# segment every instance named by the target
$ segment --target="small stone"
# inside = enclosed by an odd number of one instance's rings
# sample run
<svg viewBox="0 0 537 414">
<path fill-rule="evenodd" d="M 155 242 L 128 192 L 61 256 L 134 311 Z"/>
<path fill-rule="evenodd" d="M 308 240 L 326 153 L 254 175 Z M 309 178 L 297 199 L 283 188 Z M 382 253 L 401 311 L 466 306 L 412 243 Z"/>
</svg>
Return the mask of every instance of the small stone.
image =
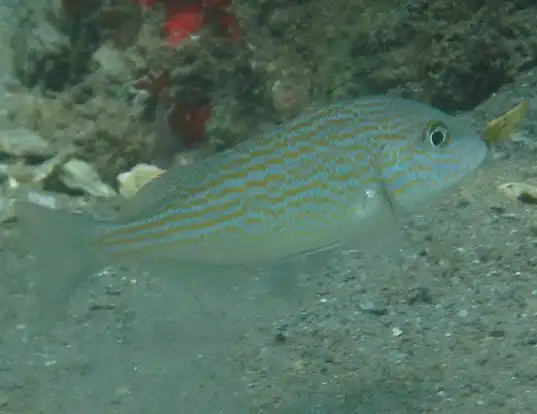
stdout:
<svg viewBox="0 0 537 414">
<path fill-rule="evenodd" d="M 466 318 L 469 314 L 469 311 L 466 309 L 460 309 L 458 313 L 458 316 L 462 318 Z"/>
<path fill-rule="evenodd" d="M 491 205 L 489 208 L 496 213 L 501 214 L 505 213 L 506 209 L 506 207 L 502 205 L 498 204 L 493 204 L 495 205 Z"/>
<path fill-rule="evenodd" d="M 375 315 L 381 316 L 387 314 L 387 307 L 377 301 L 369 300 L 368 301 L 362 302 L 359 306 L 362 311 Z"/>
<path fill-rule="evenodd" d="M 4 130 L 0 131 L 0 151 L 9 155 L 18 157 L 39 156 L 46 157 L 52 155 L 54 151 L 49 143 L 40 136 L 24 128 L 13 128 L 15 129 Z"/>
<path fill-rule="evenodd" d="M 28 201 L 31 203 L 37 204 L 44 207 L 54 210 L 58 208 L 58 201 L 53 196 L 39 193 L 35 191 L 30 191 L 28 194 Z"/>
<path fill-rule="evenodd" d="M 272 100 L 275 110 L 282 115 L 289 117 L 296 116 L 305 107 L 309 104 L 311 99 L 308 91 L 306 85 L 300 85 L 300 82 L 296 80 L 286 79 L 282 80 L 278 80 L 274 82 L 271 89 L 272 91 Z"/>
<path fill-rule="evenodd" d="M 400 337 L 403 333 L 403 331 L 399 328 L 396 327 L 392 328 L 392 335 L 395 337 Z"/>
<path fill-rule="evenodd" d="M 489 336 L 493 338 L 501 338 L 506 336 L 506 332 L 503 329 L 499 328 L 497 329 L 492 329 L 494 330 L 490 331 Z"/>
<path fill-rule="evenodd" d="M 64 164 L 61 169 L 59 178 L 64 185 L 73 190 L 78 190 L 95 197 L 112 197 L 116 195 L 115 189 L 102 182 L 98 174 L 91 165 L 84 161 L 76 159 L 72 159 Z"/>
<path fill-rule="evenodd" d="M 118 77 L 126 73 L 126 68 L 125 61 L 123 57 L 122 52 L 108 44 L 104 44 L 97 49 L 93 55 L 93 59 L 96 61 L 99 66 L 101 71 L 106 75 Z"/>
<path fill-rule="evenodd" d="M 71 154 L 74 148 L 67 148 L 53 157 L 48 159 L 39 165 L 27 165 L 22 163 L 6 164 L 0 164 L 0 176 L 7 176 L 9 179 L 9 188 L 17 188 L 20 182 L 21 183 L 31 184 L 41 186 L 44 180 L 53 174 L 67 159 Z"/>
</svg>

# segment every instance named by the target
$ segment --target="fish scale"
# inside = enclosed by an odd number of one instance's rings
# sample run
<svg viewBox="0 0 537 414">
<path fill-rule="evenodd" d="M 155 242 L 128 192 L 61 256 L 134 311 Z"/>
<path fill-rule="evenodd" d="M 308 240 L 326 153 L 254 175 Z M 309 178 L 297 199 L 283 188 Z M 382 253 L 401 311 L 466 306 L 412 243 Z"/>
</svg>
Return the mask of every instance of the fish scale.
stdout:
<svg viewBox="0 0 537 414">
<path fill-rule="evenodd" d="M 412 211 L 442 194 L 479 166 L 487 154 L 487 146 L 473 130 L 469 123 L 424 104 L 396 97 L 376 96 L 350 100 L 308 110 L 294 120 L 279 125 L 195 165 L 173 167 L 143 188 L 116 222 L 99 221 L 88 217 L 50 210 L 27 203 L 20 203 L 18 211 L 26 242 L 41 264 L 41 271 L 57 281 L 55 287 L 45 286 L 47 304 L 64 301 L 90 270 L 107 263 L 128 260 L 155 262 L 159 260 L 217 265 L 273 262 L 290 256 L 334 246 L 370 246 L 373 238 L 382 235 L 397 223 L 397 214 Z"/>
</svg>

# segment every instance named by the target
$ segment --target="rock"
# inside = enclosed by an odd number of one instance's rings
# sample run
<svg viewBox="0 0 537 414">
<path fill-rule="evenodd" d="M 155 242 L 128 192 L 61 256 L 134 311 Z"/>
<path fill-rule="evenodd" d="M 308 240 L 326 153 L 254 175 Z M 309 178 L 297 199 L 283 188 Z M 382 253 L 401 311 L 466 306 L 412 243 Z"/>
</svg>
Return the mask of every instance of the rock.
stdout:
<svg viewBox="0 0 537 414">
<path fill-rule="evenodd" d="M 509 198 L 520 202 L 526 204 L 537 204 L 537 186 L 532 185 L 524 183 L 511 182 L 500 185 L 497 189 L 505 194 Z"/>
<path fill-rule="evenodd" d="M 33 191 L 23 187 L 15 189 L 12 188 L 0 195 L 0 223 L 10 222 L 17 219 L 17 215 L 15 208 L 15 204 L 16 200 L 25 199 L 31 203 L 40 205 L 52 209 L 59 209 L 59 201 L 52 195 L 41 192 Z"/>
<path fill-rule="evenodd" d="M 379 316 L 387 314 L 388 310 L 387 306 L 383 302 L 383 301 L 377 298 L 377 299 L 367 299 L 358 304 L 358 307 L 364 312 Z"/>
<path fill-rule="evenodd" d="M 17 76 L 24 83 L 28 85 L 36 84 L 37 80 L 43 77 L 43 71 L 46 61 L 55 58 L 64 54 L 69 50 L 70 44 L 68 37 L 59 31 L 49 22 L 43 19 L 32 18 L 20 26 L 13 36 L 11 43 L 14 51 L 14 65 Z"/>
<path fill-rule="evenodd" d="M 31 184 L 32 185 L 42 186 L 45 179 L 52 175 L 59 167 L 60 165 L 64 164 L 67 160 L 74 152 L 74 148 L 69 147 L 53 157 L 38 165 L 26 165 L 22 163 L 4 164 L 0 164 L 0 177 L 8 177 L 9 187 L 17 187 L 19 183 Z"/>
<path fill-rule="evenodd" d="M 114 48 L 107 44 L 103 44 L 97 49 L 93 55 L 93 59 L 95 60 L 103 74 L 114 77 L 120 77 L 124 75 L 128 72 L 126 68 L 125 61 L 122 52 Z"/>
<path fill-rule="evenodd" d="M 112 197 L 116 195 L 115 189 L 102 182 L 98 174 L 91 165 L 84 161 L 76 159 L 71 159 L 61 167 L 59 176 L 60 180 L 64 185 L 73 190 L 78 190 L 95 197 Z"/>
<path fill-rule="evenodd" d="M 125 197 L 131 197 L 141 188 L 159 175 L 164 171 L 158 167 L 149 164 L 141 163 L 132 168 L 130 171 L 124 173 L 120 173 L 117 178 L 119 183 L 119 193 Z"/>
<path fill-rule="evenodd" d="M 51 195 L 33 191 L 27 193 L 27 198 L 29 202 L 51 209 L 58 209 L 58 202 L 55 197 Z"/>
<path fill-rule="evenodd" d="M 288 79 L 283 80 L 278 80 L 274 82 L 271 89 L 272 93 L 272 101 L 274 108 L 279 114 L 289 118 L 296 116 L 312 101 L 306 85 L 301 85 L 299 81 Z"/>
<path fill-rule="evenodd" d="M 12 129 L 4 130 L 0 131 L 0 151 L 9 155 L 18 157 L 33 156 L 41 156 L 46 157 L 52 155 L 54 152 L 52 147 L 45 139 L 29 130 L 24 128 L 14 128 Z"/>
</svg>

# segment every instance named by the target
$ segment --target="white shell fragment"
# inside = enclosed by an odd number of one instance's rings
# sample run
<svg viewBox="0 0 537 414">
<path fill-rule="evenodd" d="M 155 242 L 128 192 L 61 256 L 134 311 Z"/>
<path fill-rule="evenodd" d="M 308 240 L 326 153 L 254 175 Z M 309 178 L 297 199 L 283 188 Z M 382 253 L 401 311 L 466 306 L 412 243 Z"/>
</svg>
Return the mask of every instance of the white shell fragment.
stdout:
<svg viewBox="0 0 537 414">
<path fill-rule="evenodd" d="M 127 172 L 120 173 L 117 178 L 119 183 L 119 194 L 125 197 L 131 197 L 139 191 L 139 189 L 158 176 L 164 171 L 158 167 L 148 164 L 140 163 Z"/>
<path fill-rule="evenodd" d="M 31 156 L 42 156 L 44 157 L 52 155 L 54 152 L 50 144 L 44 139 L 31 131 L 24 128 L 13 128 L 15 129 L 2 130 L 0 133 L 0 152 L 8 154 L 12 156 L 20 157 Z"/>
<path fill-rule="evenodd" d="M 71 159 L 60 168 L 59 180 L 69 188 L 75 190 L 79 190 L 89 195 L 97 197 L 112 197 L 117 195 L 114 189 L 101 181 L 98 174 L 91 165 L 84 161 L 77 159 Z"/>
</svg>

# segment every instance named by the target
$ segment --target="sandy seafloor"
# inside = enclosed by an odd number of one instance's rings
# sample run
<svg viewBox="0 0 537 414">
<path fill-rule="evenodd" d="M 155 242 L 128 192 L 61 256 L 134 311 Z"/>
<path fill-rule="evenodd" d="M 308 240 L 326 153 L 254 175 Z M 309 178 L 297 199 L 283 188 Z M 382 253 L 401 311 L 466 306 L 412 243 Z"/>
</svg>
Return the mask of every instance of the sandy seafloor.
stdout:
<svg viewBox="0 0 537 414">
<path fill-rule="evenodd" d="M 72 300 L 67 319 L 46 334 L 40 333 L 30 318 L 36 308 L 33 288 L 38 269 L 20 244 L 16 222 L 4 224 L 0 231 L 1 285 L 0 412 L 34 414 L 115 414 L 203 414 L 280 413 L 284 414 L 463 413 L 536 413 L 537 405 L 537 207 L 509 200 L 497 190 L 497 185 L 512 181 L 537 183 L 537 155 L 530 145 L 507 149 L 464 183 L 462 191 L 447 195 L 432 208 L 403 219 L 404 243 L 398 248 L 379 246 L 375 255 L 354 251 L 308 260 L 284 270 L 289 274 L 301 268 L 300 276 L 287 280 L 283 267 L 272 272 L 228 272 L 216 280 L 199 274 L 189 280 L 182 276 L 163 278 L 127 268 L 105 273 L 84 286 Z M 496 115 L 534 93 L 537 76 L 533 74 L 497 95 L 476 117 Z M 523 128 L 529 138 L 533 140 L 536 106 L 532 99 L 532 108 Z"/>
</svg>

